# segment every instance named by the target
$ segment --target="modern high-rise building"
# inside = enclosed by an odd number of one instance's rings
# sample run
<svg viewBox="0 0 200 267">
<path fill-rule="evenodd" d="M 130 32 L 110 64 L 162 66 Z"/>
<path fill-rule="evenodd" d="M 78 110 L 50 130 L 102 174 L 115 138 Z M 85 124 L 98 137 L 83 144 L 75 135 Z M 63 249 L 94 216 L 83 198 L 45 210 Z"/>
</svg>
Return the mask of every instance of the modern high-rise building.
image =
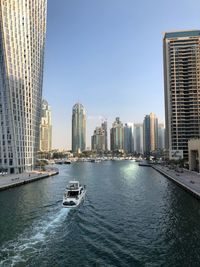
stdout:
<svg viewBox="0 0 200 267">
<path fill-rule="evenodd" d="M 130 153 L 134 152 L 133 133 L 133 123 L 125 123 L 124 128 L 124 150 L 126 153 Z"/>
<path fill-rule="evenodd" d="M 156 147 L 160 150 L 166 149 L 165 148 L 165 128 L 163 123 L 159 123 L 158 126 L 158 147 Z"/>
<path fill-rule="evenodd" d="M 112 125 L 112 127 L 110 131 L 110 143 L 111 151 L 115 152 L 116 151 L 123 152 L 124 150 L 124 130 L 123 123 L 121 122 L 119 117 L 117 117 L 115 121 Z"/>
<path fill-rule="evenodd" d="M 72 113 L 72 152 L 75 153 L 80 153 L 86 149 L 86 113 L 85 109 L 82 104 L 78 103 L 77 103 L 73 106 Z"/>
<path fill-rule="evenodd" d="M 166 148 L 168 151 L 170 156 L 174 150 L 178 150 L 182 151 L 185 159 L 188 159 L 188 140 L 196 137 L 200 137 L 200 30 L 191 30 L 189 31 L 168 32 L 164 34 L 163 43 L 164 65 L 164 77 L 165 99 L 165 111 L 166 143 Z"/>
<path fill-rule="evenodd" d="M 0 168 L 6 169 L 10 173 L 20 173 L 33 169 L 36 161 L 36 154 L 39 149 L 39 132 L 41 109 L 42 90 L 43 78 L 43 68 L 46 28 L 46 18 L 47 0 L 2 0 L 0 3 L 0 126 Z"/>
<path fill-rule="evenodd" d="M 43 151 L 48 152 L 52 150 L 52 118 L 51 109 L 46 100 L 43 100 L 42 103 L 42 110 L 40 128 L 40 151 Z"/>
<path fill-rule="evenodd" d="M 99 152 L 103 152 L 106 151 L 106 135 L 105 131 L 103 127 L 96 127 L 96 130 L 95 128 L 94 133 L 92 137 L 91 138 L 91 144 L 92 150 Z"/>
<path fill-rule="evenodd" d="M 136 123 L 138 124 L 134 124 L 134 151 L 137 153 L 143 154 L 143 124 Z"/>
<path fill-rule="evenodd" d="M 158 140 L 158 122 L 157 118 L 154 113 L 150 113 L 150 115 L 146 115 L 144 119 L 143 126 L 143 132 L 144 152 L 145 154 L 149 154 L 157 150 Z"/>
<path fill-rule="evenodd" d="M 105 136 L 105 151 L 109 150 L 108 149 L 108 143 L 107 128 L 107 120 L 104 120 L 101 125 L 102 129 L 103 128 Z"/>
</svg>

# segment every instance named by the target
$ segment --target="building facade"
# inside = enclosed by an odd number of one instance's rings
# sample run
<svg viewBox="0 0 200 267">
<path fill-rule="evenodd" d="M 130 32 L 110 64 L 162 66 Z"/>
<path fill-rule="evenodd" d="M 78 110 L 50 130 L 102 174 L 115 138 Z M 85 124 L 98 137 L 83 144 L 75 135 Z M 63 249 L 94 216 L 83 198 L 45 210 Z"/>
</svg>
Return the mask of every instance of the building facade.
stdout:
<svg viewBox="0 0 200 267">
<path fill-rule="evenodd" d="M 115 121 L 112 125 L 112 128 L 110 130 L 110 147 L 112 152 L 118 152 L 116 151 L 123 152 L 124 150 L 124 130 L 123 123 L 121 122 L 119 117 L 117 117 Z"/>
<path fill-rule="evenodd" d="M 128 154 L 132 153 L 134 152 L 134 148 L 133 131 L 133 123 L 125 123 L 124 128 L 124 152 Z"/>
<path fill-rule="evenodd" d="M 158 122 L 157 118 L 154 113 L 150 113 L 150 115 L 146 115 L 144 119 L 143 126 L 143 133 L 144 153 L 147 154 L 151 154 L 151 153 L 156 151 L 158 146 Z"/>
<path fill-rule="evenodd" d="M 108 149 L 108 141 L 107 126 L 107 120 L 104 120 L 101 125 L 102 129 L 104 130 L 105 138 L 105 151 L 109 150 Z"/>
<path fill-rule="evenodd" d="M 157 146 L 158 150 L 164 150 L 165 148 L 165 128 L 163 123 L 159 123 L 158 126 L 158 148 Z"/>
<path fill-rule="evenodd" d="M 42 103 L 42 112 L 41 116 L 40 133 L 40 151 L 44 152 L 42 151 L 48 152 L 52 150 L 52 116 L 51 109 L 46 100 L 43 100 Z"/>
<path fill-rule="evenodd" d="M 193 31 L 169 32 L 164 34 L 163 43 L 164 65 L 164 79 L 165 101 L 165 110 L 166 142 L 166 148 L 168 152 L 169 156 L 171 151 L 183 151 L 183 155 L 185 159 L 188 159 L 188 140 L 192 138 L 196 138 L 200 137 L 200 32 L 198 29 Z"/>
<path fill-rule="evenodd" d="M 143 124 L 136 123 L 138 124 L 134 124 L 134 151 L 137 153 L 143 154 Z"/>
<path fill-rule="evenodd" d="M 95 128 L 94 133 L 92 137 L 91 138 L 91 146 L 92 150 L 99 152 L 97 153 L 104 152 L 106 151 L 106 135 L 105 131 L 103 127 L 96 127 L 96 130 Z"/>
<path fill-rule="evenodd" d="M 78 103 L 77 103 L 73 106 L 72 113 L 72 152 L 75 153 L 80 153 L 86 149 L 86 113 L 85 109 L 82 104 Z"/>
<path fill-rule="evenodd" d="M 39 149 L 39 131 L 41 111 L 42 88 L 43 80 L 43 71 L 44 53 L 46 29 L 46 18 L 47 0 L 6 0 L 0 1 L 0 126 L 0 168 L 6 169 L 10 173 L 20 173 L 34 169 L 37 153 Z"/>
</svg>

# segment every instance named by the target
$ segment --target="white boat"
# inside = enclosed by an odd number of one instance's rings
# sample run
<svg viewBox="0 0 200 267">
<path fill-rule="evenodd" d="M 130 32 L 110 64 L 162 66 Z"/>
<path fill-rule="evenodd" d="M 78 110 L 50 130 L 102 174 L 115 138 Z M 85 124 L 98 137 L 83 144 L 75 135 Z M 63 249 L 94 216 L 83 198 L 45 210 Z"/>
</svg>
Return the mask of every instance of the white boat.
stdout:
<svg viewBox="0 0 200 267">
<path fill-rule="evenodd" d="M 86 193 L 86 186 L 81 186 L 78 181 L 71 181 L 70 180 L 69 185 L 66 189 L 63 198 L 63 207 L 69 208 L 73 208 L 77 207 L 84 201 Z"/>
</svg>

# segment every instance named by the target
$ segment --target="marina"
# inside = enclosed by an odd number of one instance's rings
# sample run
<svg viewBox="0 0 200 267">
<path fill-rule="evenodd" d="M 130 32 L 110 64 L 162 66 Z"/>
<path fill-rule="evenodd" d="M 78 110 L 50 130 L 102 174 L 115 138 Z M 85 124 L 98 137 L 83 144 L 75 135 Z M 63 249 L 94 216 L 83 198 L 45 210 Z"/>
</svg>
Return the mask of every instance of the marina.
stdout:
<svg viewBox="0 0 200 267">
<path fill-rule="evenodd" d="M 0 202 L 1 206 L 0 223 L 0 266 L 42 266 L 68 266 L 84 266 L 165 266 L 166 262 L 170 266 L 198 266 L 200 262 L 199 219 L 199 201 L 157 171 L 152 168 L 140 167 L 137 162 L 129 160 L 119 161 L 104 161 L 99 164 L 77 162 L 68 166 L 64 165 L 59 166 L 59 174 L 48 178 L 0 192 Z M 62 207 L 63 193 L 65 187 L 71 181 L 74 176 L 82 185 L 87 184 L 87 196 L 83 204 L 75 209 L 67 209 Z"/>
</svg>

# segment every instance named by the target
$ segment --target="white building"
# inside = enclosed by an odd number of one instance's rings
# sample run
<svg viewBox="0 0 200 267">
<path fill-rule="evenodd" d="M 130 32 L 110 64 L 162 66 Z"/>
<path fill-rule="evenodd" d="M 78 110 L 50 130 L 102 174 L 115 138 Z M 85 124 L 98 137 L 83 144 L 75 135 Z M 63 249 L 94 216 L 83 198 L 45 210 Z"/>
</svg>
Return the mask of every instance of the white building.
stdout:
<svg viewBox="0 0 200 267">
<path fill-rule="evenodd" d="M 46 25 L 46 16 L 47 0 L 1 0 L 0 5 L 0 82 L 0 168 L 4 168 L 10 173 L 20 173 L 32 169 L 35 164 L 36 154 L 39 149 L 39 132 L 41 107 L 43 76 L 43 68 Z"/>
</svg>

